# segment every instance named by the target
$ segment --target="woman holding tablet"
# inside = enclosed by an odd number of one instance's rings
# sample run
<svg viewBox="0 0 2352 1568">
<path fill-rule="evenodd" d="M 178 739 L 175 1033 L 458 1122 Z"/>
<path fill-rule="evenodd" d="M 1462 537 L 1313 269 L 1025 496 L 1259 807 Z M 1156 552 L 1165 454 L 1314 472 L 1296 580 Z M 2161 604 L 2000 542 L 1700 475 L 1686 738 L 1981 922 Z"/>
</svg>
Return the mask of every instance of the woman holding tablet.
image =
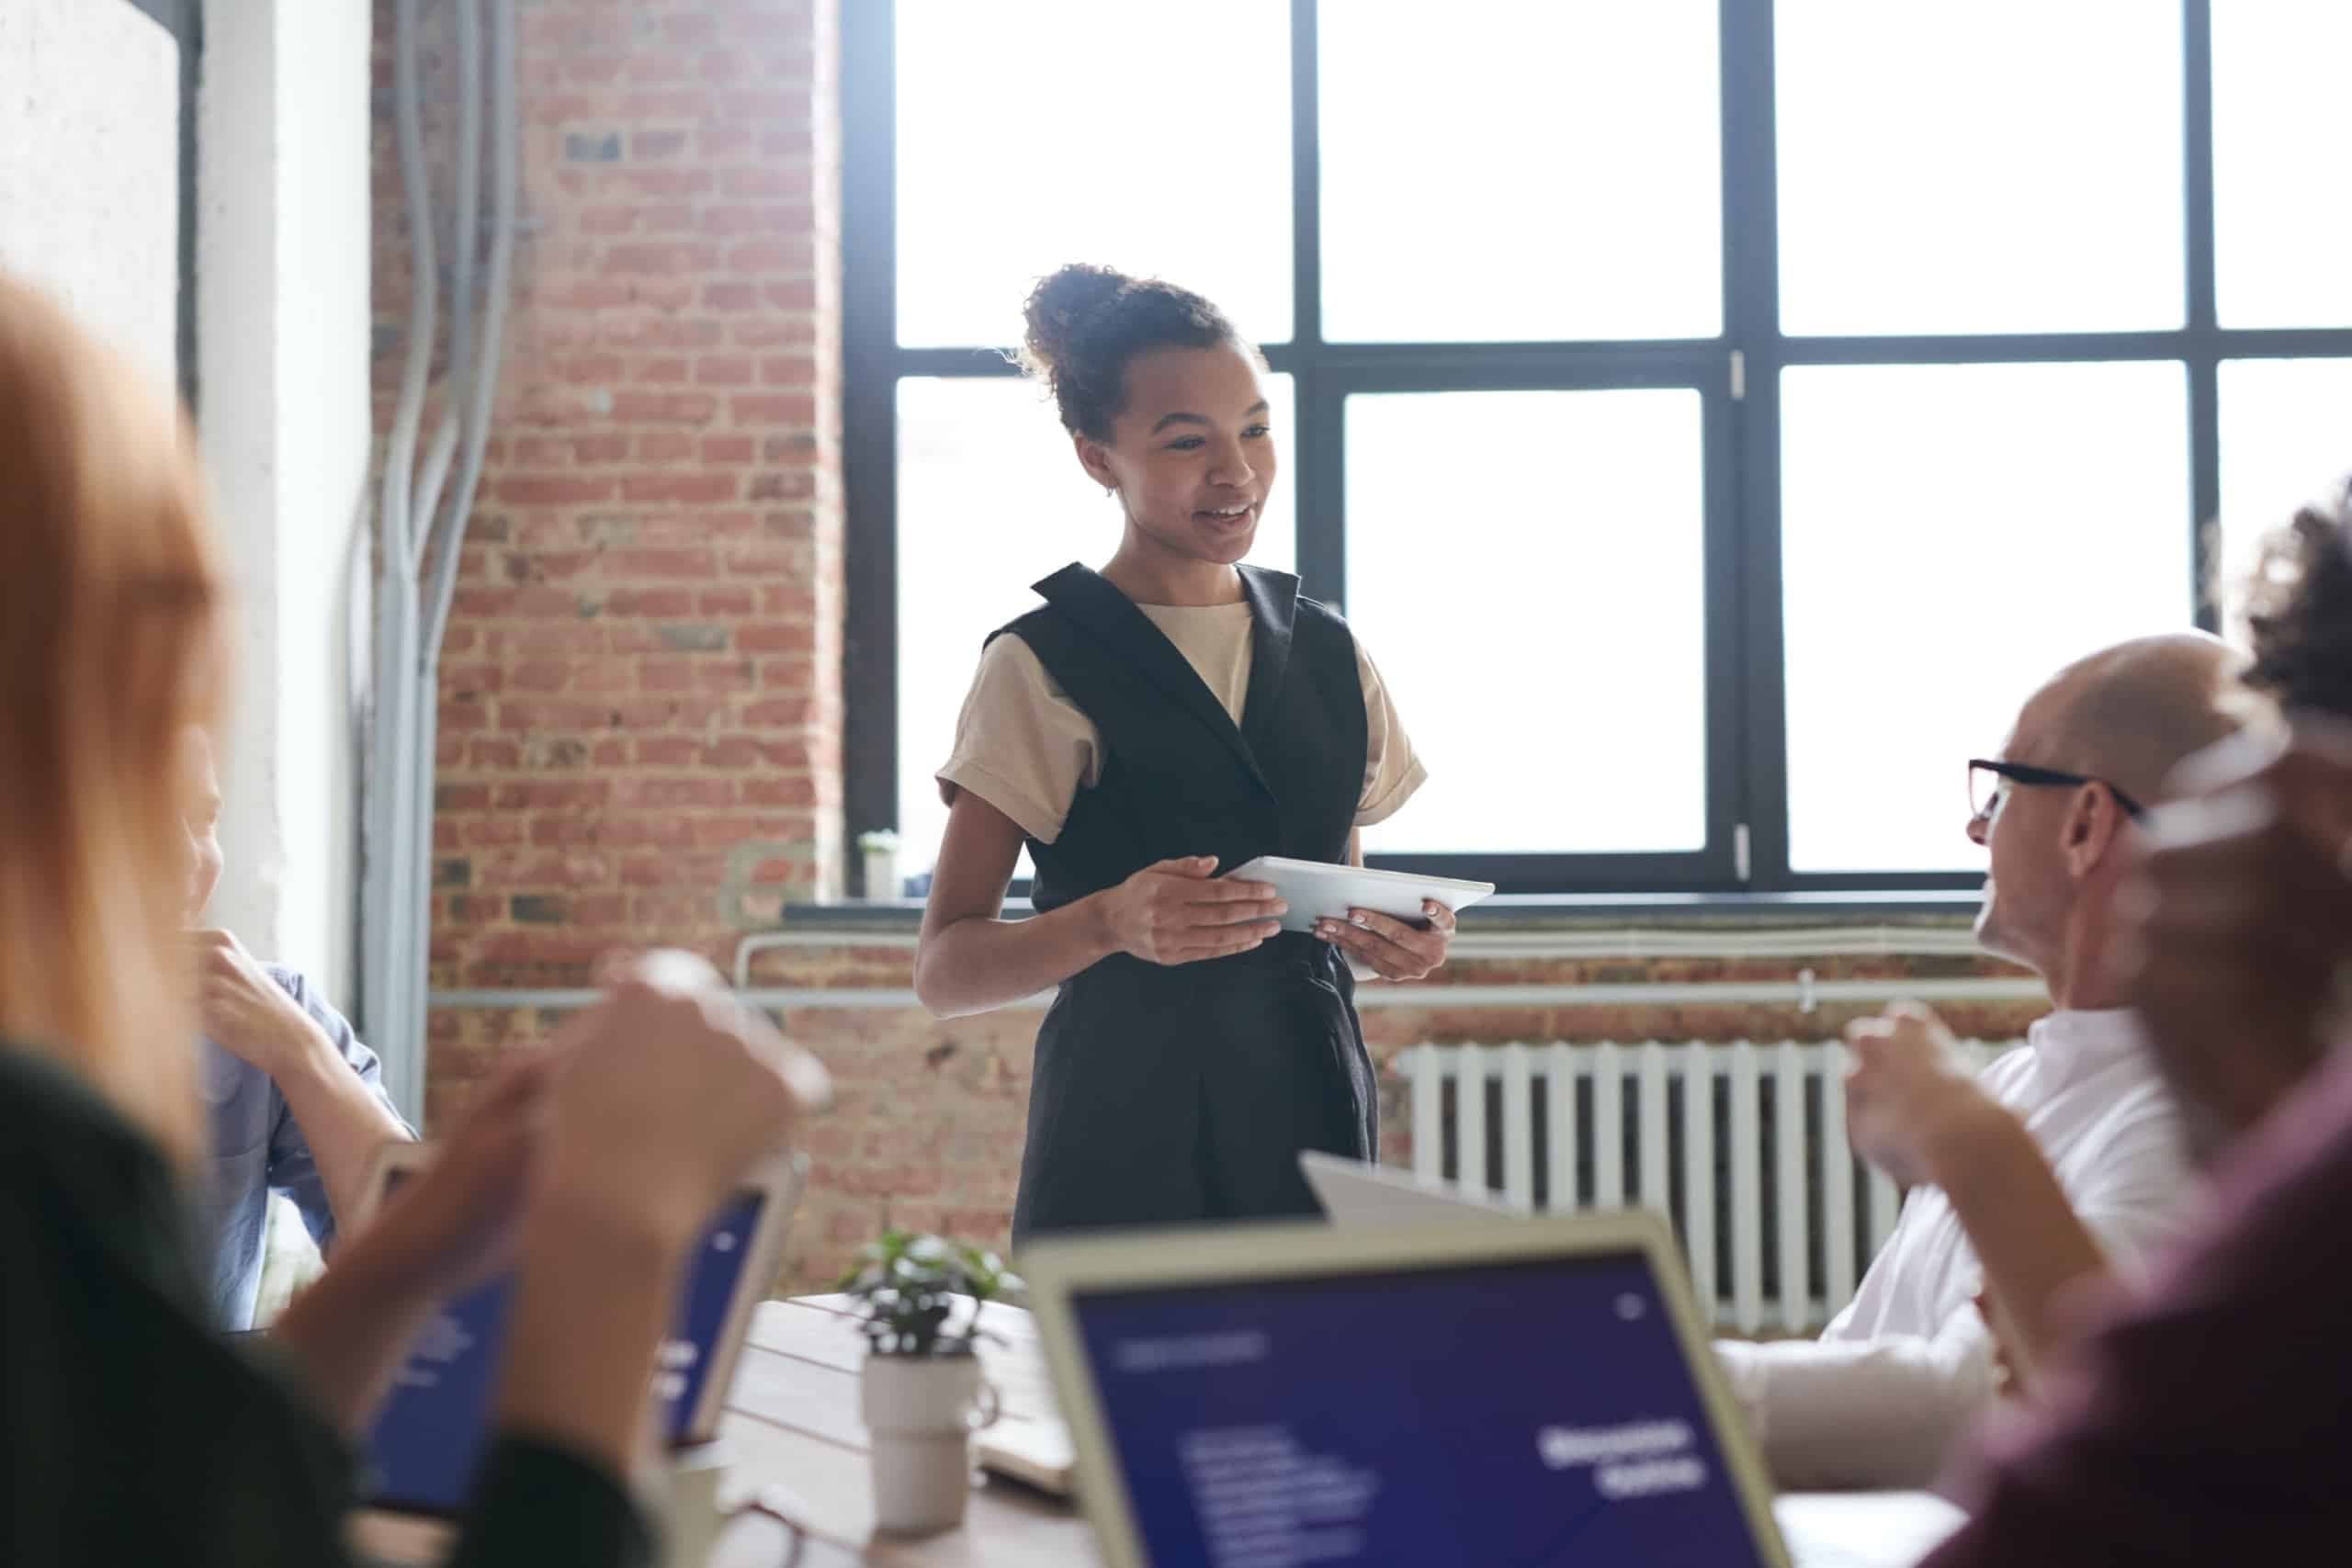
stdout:
<svg viewBox="0 0 2352 1568">
<path fill-rule="evenodd" d="M 990 637 L 963 710 L 952 758 L 937 775 L 951 809 L 918 947 L 916 989 L 934 1014 L 966 1016 L 1059 987 L 1038 1039 L 1014 1233 L 1316 1213 L 1295 1159 L 1304 1148 L 1375 1158 L 1376 1090 L 1352 1002 L 1351 962 L 1386 978 L 1419 978 L 1444 962 L 1453 913 L 1430 903 L 1426 929 L 1365 910 L 1283 934 L 1272 887 L 1216 876 L 1263 854 L 1342 864 L 1357 860 L 1356 829 L 1395 813 L 1425 777 L 1378 675 L 1339 615 L 1299 595 L 1295 577 L 1243 565 L 1277 470 L 1261 357 L 1207 299 L 1163 282 L 1072 265 L 1042 280 L 1028 299 L 1025 367 L 1049 386 L 1082 470 L 1122 504 L 1124 536 L 1101 573 L 1073 564 L 1035 585 L 1046 603 Z M 1025 841 L 1035 867 L 1034 919 L 1001 919 L 1001 902 Z"/>
</svg>

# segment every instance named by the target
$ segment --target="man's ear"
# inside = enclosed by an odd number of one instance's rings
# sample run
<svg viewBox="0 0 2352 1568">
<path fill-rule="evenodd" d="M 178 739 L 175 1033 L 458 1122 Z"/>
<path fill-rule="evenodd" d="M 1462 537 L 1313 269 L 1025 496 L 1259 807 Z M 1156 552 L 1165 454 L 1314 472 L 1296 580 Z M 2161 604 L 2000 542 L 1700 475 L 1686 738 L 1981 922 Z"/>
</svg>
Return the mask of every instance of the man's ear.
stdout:
<svg viewBox="0 0 2352 1568">
<path fill-rule="evenodd" d="M 2063 831 L 2061 849 L 2070 878 L 2079 882 L 2086 877 L 2114 851 L 2125 815 L 2112 787 L 2101 784 L 2086 784 L 2075 791 Z"/>
</svg>

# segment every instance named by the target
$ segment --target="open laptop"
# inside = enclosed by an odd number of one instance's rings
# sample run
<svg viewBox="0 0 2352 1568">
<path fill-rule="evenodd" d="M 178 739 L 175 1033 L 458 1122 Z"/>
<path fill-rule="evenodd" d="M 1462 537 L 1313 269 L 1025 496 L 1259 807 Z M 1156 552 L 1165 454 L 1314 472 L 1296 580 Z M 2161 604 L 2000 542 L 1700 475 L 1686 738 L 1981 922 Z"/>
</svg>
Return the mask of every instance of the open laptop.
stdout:
<svg viewBox="0 0 2352 1568">
<path fill-rule="evenodd" d="M 1473 1194 L 1451 1186 L 1430 1183 L 1408 1173 L 1317 1151 L 1303 1151 L 1298 1157 L 1301 1171 L 1332 1224 L 1353 1227 L 1375 1227 L 1433 1223 L 1453 1224 L 1487 1220 L 1517 1221 L 1527 1214 L 1496 1197 Z"/>
<path fill-rule="evenodd" d="M 1790 1498 L 1781 1512 L 1793 1533 L 1820 1538 L 1791 1552 L 1762 1470 L 1705 1344 L 1665 1224 L 1639 1212 L 1525 1219 L 1514 1224 L 1362 1229 L 1312 1224 L 1041 1242 L 1023 1254 L 1023 1269 L 1077 1455 L 1079 1489 L 1112 1565 L 1403 1562 L 1691 1564 L 1713 1568 L 1873 1568 L 1912 1562 L 1958 1522 L 1959 1514 L 1933 1498 L 1863 1495 L 1859 1520 L 1836 1498 Z"/>
<path fill-rule="evenodd" d="M 352 1520 L 353 1545 L 378 1562 L 432 1563 L 447 1553 L 489 1434 L 490 1411 L 505 1331 L 512 1277 L 500 1277 L 445 1303 L 412 1347 L 372 1427 L 362 1440 L 361 1506 Z M 657 1375 L 663 1427 L 673 1448 L 712 1438 L 754 1309 L 773 1279 L 777 1251 L 806 1178 L 807 1157 L 794 1155 L 771 1162 L 744 1182 L 713 1219 L 684 1280 L 673 1337 L 662 1347 Z M 361 1220 L 432 1156 L 431 1149 L 411 1143 L 384 1150 L 372 1174 Z"/>
</svg>

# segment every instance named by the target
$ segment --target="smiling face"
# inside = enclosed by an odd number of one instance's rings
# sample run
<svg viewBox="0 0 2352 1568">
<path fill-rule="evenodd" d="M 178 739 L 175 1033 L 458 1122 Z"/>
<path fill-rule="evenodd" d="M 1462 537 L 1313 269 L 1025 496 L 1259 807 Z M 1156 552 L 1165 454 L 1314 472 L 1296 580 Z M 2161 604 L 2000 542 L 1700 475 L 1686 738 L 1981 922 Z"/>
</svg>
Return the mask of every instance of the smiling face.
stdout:
<svg viewBox="0 0 2352 1568">
<path fill-rule="evenodd" d="M 1125 368 L 1124 405 L 1107 444 L 1079 435 L 1075 442 L 1081 462 L 1097 482 L 1117 490 L 1132 528 L 1171 556 L 1218 565 L 1231 565 L 1249 555 L 1278 464 L 1267 395 L 1256 356 L 1230 342 L 1207 347 L 1164 347 L 1137 355 Z"/>
</svg>

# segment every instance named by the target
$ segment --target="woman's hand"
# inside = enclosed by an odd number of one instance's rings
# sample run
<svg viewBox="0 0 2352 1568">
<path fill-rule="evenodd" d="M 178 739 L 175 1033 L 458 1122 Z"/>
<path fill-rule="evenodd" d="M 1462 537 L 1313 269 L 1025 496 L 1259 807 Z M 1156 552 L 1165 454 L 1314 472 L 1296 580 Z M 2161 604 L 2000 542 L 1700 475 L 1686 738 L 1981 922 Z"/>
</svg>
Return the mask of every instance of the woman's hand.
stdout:
<svg viewBox="0 0 2352 1568">
<path fill-rule="evenodd" d="M 827 1074 L 814 1056 L 785 1041 L 763 1015 L 738 1003 L 708 964 L 689 953 L 659 952 L 606 967 L 606 998 L 570 1021 L 548 1048 L 561 1058 L 550 1087 L 544 1172 L 536 1201 L 584 1209 L 664 1243 L 688 1246 L 741 1177 L 763 1157 L 781 1149 L 801 1117 L 822 1108 L 831 1095 Z"/>
<path fill-rule="evenodd" d="M 364 1232 L 351 1238 L 337 1259 L 341 1267 L 356 1248 L 388 1248 L 424 1290 L 436 1298 L 470 1287 L 503 1265 L 511 1251 L 512 1235 L 548 1119 L 549 1089 L 560 1057 L 547 1049 L 529 1049 L 510 1057 L 469 1101 L 454 1129 L 439 1145 L 426 1168 L 406 1179 Z"/>
<path fill-rule="evenodd" d="M 2145 852 L 2137 875 L 2119 899 L 2124 931 L 2117 961 L 2165 1076 L 2190 1115 L 2192 1136 L 2208 1150 L 2245 1132 L 2290 1092 L 2326 1057 L 2340 1003 L 2337 975 L 2352 953 L 2352 728 L 2301 715 L 2286 746 L 2247 737 L 2215 748 L 2185 764 L 2173 783 L 2177 799 L 2154 812 L 2144 829 Z"/>
<path fill-rule="evenodd" d="M 1112 949 L 1157 964 L 1176 965 L 1227 956 L 1254 949 L 1281 930 L 1275 918 L 1288 908 L 1269 884 L 1214 878 L 1216 857 L 1198 856 L 1160 862 L 1138 872 L 1102 897 L 1101 914 L 1106 942 Z"/>
<path fill-rule="evenodd" d="M 1385 980 L 1419 980 L 1444 965 L 1456 923 L 1453 910 L 1436 901 L 1425 901 L 1422 908 L 1430 924 L 1422 929 L 1374 910 L 1351 909 L 1346 920 L 1327 919 L 1317 922 L 1314 935 L 1332 942 Z"/>
</svg>

